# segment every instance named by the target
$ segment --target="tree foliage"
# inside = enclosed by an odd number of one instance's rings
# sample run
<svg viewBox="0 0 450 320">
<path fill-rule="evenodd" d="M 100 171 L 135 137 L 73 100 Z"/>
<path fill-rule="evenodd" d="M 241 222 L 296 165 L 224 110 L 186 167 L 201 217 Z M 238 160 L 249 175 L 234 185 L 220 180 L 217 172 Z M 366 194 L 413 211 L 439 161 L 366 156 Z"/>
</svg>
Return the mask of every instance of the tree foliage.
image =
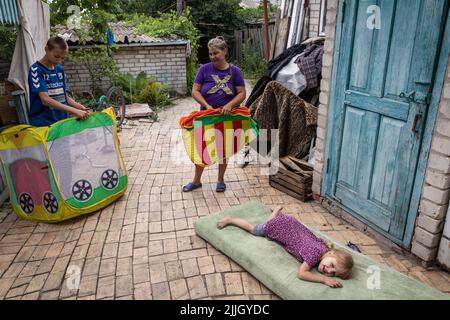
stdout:
<svg viewBox="0 0 450 320">
<path fill-rule="evenodd" d="M 8 26 L 0 25 L 0 59 L 3 59 L 7 61 L 11 61 L 13 56 L 18 29 L 14 26 Z"/>
<path fill-rule="evenodd" d="M 129 13 L 133 14 L 135 13 L 140 14 L 144 14 L 148 16 L 156 17 L 160 15 L 160 13 L 164 13 L 176 9 L 176 0 L 119 0 L 121 9 L 122 9 L 123 13 Z"/>
<path fill-rule="evenodd" d="M 224 36 L 228 40 L 232 40 L 233 30 L 238 29 L 242 26 L 243 21 L 237 14 L 239 7 L 240 0 L 216 0 L 212 1 L 196 0 L 192 0 L 187 3 L 192 9 L 192 14 L 193 20 L 200 32 L 202 37 L 211 38 L 220 35 Z"/>
<path fill-rule="evenodd" d="M 193 22 L 189 9 L 184 15 L 177 17 L 175 12 L 163 13 L 158 17 L 151 17 L 139 14 L 130 15 L 126 17 L 126 22 L 130 25 L 136 27 L 138 33 L 140 33 L 155 37 L 167 38 L 176 37 L 190 41 L 191 51 L 187 66 L 187 80 L 188 92 L 190 92 L 197 70 L 197 54 L 199 46 L 199 32 Z"/>
<path fill-rule="evenodd" d="M 90 15 L 95 18 L 97 17 L 100 18 L 98 22 L 99 23 L 103 22 L 102 16 L 109 15 L 107 16 L 112 17 L 110 15 L 120 14 L 122 12 L 121 3 L 122 0 L 105 0 L 101 1 L 91 0 L 45 0 L 50 4 L 51 22 L 52 26 L 59 24 L 65 24 L 70 17 L 79 11 L 69 7 L 74 6 L 79 7 L 80 11 L 78 12 Z"/>
<path fill-rule="evenodd" d="M 100 96 L 103 92 L 102 88 L 104 87 L 103 83 L 111 80 L 115 81 L 119 73 L 117 65 L 111 54 L 111 49 L 103 45 L 81 48 L 70 53 L 70 60 L 81 66 L 85 66 L 89 74 L 91 86 L 91 91 L 94 96 Z"/>
<path fill-rule="evenodd" d="M 255 8 L 240 8 L 237 10 L 237 14 L 240 18 L 240 19 L 246 23 L 253 23 L 261 21 L 264 17 L 264 8 L 261 1 L 259 6 Z M 268 3 L 268 13 L 269 19 L 274 18 L 276 13 L 278 9 L 278 6 L 270 3 Z"/>
</svg>

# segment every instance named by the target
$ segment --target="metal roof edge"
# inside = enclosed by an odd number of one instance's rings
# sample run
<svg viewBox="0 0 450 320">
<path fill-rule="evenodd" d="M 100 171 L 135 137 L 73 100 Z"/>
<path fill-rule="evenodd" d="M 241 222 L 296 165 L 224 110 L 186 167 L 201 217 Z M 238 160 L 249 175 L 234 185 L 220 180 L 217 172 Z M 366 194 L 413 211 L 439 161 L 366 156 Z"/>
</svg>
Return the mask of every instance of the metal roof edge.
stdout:
<svg viewBox="0 0 450 320">
<path fill-rule="evenodd" d="M 161 42 L 141 43 L 135 43 L 125 44 L 117 43 L 113 46 L 121 47 L 119 48 L 128 47 L 147 47 L 168 46 L 176 46 L 187 45 L 189 41 L 183 40 L 178 40 L 176 41 L 165 41 Z M 69 49 L 91 48 L 104 45 L 106 44 L 99 44 L 97 45 L 69 45 Z"/>
</svg>

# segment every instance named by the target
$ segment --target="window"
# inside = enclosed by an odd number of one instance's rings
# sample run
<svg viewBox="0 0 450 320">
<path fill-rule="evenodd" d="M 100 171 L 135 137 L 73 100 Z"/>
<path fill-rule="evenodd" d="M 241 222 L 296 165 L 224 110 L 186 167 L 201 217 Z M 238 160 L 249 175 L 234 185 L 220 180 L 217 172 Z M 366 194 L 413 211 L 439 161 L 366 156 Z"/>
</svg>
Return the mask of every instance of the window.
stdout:
<svg viewBox="0 0 450 320">
<path fill-rule="evenodd" d="M 327 7 L 327 0 L 322 0 L 321 3 L 320 14 L 319 29 L 319 33 L 318 31 L 319 36 L 325 36 L 326 17 Z"/>
</svg>

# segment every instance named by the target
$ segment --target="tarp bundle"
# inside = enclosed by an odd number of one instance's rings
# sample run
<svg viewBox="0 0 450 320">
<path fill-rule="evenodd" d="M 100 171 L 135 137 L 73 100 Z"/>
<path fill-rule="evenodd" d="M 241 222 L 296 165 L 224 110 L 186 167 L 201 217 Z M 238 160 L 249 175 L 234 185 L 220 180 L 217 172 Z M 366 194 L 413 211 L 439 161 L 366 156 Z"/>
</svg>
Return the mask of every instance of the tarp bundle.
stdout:
<svg viewBox="0 0 450 320">
<path fill-rule="evenodd" d="M 102 112 L 94 113 L 86 120 L 71 118 L 60 121 L 48 127 L 34 127 L 26 125 L 15 126 L 4 131 L 0 134 L 0 157 L 9 191 L 11 204 L 17 215 L 22 219 L 49 222 L 56 222 L 98 210 L 113 202 L 126 191 L 128 178 L 120 150 L 116 127 L 115 113 L 110 107 Z"/>
<path fill-rule="evenodd" d="M 189 157 L 194 164 L 204 167 L 214 164 L 235 154 L 259 135 L 259 130 L 256 123 L 251 117 L 249 111 L 246 107 L 240 107 L 232 110 L 231 115 L 223 115 L 221 109 L 198 111 L 194 111 L 188 116 L 180 118 L 179 122 L 186 151 Z"/>
</svg>

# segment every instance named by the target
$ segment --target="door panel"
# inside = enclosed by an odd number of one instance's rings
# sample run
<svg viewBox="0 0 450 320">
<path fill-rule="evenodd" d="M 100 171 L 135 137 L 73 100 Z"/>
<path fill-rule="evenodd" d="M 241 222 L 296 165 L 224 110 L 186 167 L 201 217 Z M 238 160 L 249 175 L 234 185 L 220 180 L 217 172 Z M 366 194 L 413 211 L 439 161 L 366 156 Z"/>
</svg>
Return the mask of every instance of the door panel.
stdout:
<svg viewBox="0 0 450 320">
<path fill-rule="evenodd" d="M 370 189 L 370 195 L 369 199 L 375 202 L 389 210 L 393 210 L 393 195 L 395 191 L 394 186 L 395 169 L 400 142 L 401 131 L 404 125 L 404 122 L 398 120 L 385 117 L 382 117 L 379 130 L 379 136 L 374 164 L 373 177 Z"/>
<path fill-rule="evenodd" d="M 391 42 L 387 64 L 385 88 L 384 87 L 385 96 L 398 100 L 400 92 L 408 92 L 409 86 L 409 78 L 412 68 L 412 59 L 414 47 L 414 40 L 416 35 L 417 23 L 421 1 L 415 0 L 398 0 L 391 3 L 397 2 L 395 13 L 395 17 L 392 28 L 391 37 Z"/>
<path fill-rule="evenodd" d="M 329 163 L 331 179 L 330 196 L 347 208 L 353 214 L 364 219 L 368 223 L 384 231 L 400 243 L 404 233 L 422 135 L 422 123 L 427 107 L 427 97 L 432 87 L 440 40 L 446 0 L 347 0 L 343 27 L 334 97 L 336 109 L 334 113 Z M 372 29 L 367 26 L 368 8 L 372 5 L 378 5 L 380 9 L 381 27 Z"/>
</svg>

